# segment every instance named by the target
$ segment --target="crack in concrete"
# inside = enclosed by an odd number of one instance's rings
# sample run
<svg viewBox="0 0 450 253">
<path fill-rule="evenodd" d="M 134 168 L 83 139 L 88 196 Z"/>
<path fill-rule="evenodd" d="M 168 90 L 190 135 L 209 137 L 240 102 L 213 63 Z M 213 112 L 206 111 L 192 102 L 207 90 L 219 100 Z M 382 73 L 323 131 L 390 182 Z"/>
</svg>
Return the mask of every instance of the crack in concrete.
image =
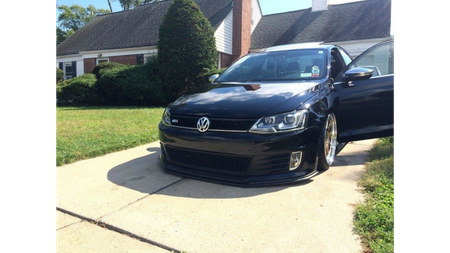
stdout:
<svg viewBox="0 0 450 253">
<path fill-rule="evenodd" d="M 106 215 L 102 216 L 96 220 L 69 211 L 62 208 L 56 207 L 56 210 L 74 217 L 81 219 L 81 222 L 86 221 L 90 223 L 112 231 L 125 235 L 138 240 L 158 247 L 175 253 L 180 253 L 184 252 L 154 241 L 148 239 L 130 232 L 101 221 L 100 220 L 125 208 L 144 199 L 165 189 L 185 179 L 186 178 L 182 178 L 178 180 L 155 191 L 139 199 L 128 204 L 113 212 Z M 61 229 L 66 228 L 70 226 L 79 222 L 73 223 L 60 228 L 57 231 Z"/>
</svg>

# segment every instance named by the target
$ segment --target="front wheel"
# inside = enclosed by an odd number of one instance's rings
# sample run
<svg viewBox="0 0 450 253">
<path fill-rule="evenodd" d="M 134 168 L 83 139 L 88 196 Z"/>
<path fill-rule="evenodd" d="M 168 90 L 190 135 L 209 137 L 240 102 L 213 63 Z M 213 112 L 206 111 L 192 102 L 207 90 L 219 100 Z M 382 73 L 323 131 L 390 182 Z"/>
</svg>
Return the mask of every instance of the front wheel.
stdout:
<svg viewBox="0 0 450 253">
<path fill-rule="evenodd" d="M 331 113 L 327 115 L 327 119 L 321 133 L 319 142 L 318 161 L 318 170 L 323 171 L 327 170 L 332 164 L 336 155 L 337 141 L 337 121 L 335 115 Z"/>
</svg>

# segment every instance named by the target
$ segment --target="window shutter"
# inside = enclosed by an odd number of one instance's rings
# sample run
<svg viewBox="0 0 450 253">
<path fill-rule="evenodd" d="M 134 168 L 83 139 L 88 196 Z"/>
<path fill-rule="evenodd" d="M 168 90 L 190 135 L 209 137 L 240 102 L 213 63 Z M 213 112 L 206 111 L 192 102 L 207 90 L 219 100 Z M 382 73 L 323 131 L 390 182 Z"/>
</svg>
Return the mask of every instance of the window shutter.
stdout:
<svg viewBox="0 0 450 253">
<path fill-rule="evenodd" d="M 77 70 L 76 63 L 78 62 L 74 61 L 72 63 L 72 77 L 76 77 L 77 75 Z"/>
<path fill-rule="evenodd" d="M 59 67 L 62 71 L 63 69 L 63 63 L 61 61 L 59 64 Z"/>
</svg>

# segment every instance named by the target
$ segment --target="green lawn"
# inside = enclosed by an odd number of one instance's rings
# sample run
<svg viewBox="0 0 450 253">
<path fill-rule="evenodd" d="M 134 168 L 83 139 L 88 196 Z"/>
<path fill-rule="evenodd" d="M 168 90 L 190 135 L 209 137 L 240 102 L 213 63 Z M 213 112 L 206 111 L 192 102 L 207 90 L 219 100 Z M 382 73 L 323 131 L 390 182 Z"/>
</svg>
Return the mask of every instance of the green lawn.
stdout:
<svg viewBox="0 0 450 253">
<path fill-rule="evenodd" d="M 361 237 L 364 245 L 366 248 L 364 252 L 385 253 L 390 253 L 394 252 L 394 159 L 393 155 L 394 145 L 394 137 L 380 139 L 371 150 L 366 167 L 366 171 L 359 183 L 361 187 L 363 187 L 366 194 L 365 203 L 359 204 L 357 207 L 354 218 L 356 231 Z"/>
<path fill-rule="evenodd" d="M 87 107 L 85 108 L 57 108 L 57 166 L 74 162 L 80 160 L 94 157 L 121 150 L 127 149 L 158 140 L 158 127 L 164 108 L 139 108 L 135 107 L 119 108 L 95 108 Z"/>
</svg>

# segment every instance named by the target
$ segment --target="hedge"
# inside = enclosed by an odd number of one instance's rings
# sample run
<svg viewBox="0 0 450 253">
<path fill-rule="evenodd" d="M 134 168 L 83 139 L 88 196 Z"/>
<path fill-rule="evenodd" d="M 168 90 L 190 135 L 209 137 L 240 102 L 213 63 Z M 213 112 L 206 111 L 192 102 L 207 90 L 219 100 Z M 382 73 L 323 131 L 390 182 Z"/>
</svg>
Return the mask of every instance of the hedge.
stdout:
<svg viewBox="0 0 450 253">
<path fill-rule="evenodd" d="M 79 106 L 92 105 L 98 105 L 102 104 L 102 100 L 98 93 L 96 86 L 96 81 L 95 75 L 91 74 L 85 74 L 80 76 L 66 80 L 57 85 L 57 105 L 75 105 Z"/>
<path fill-rule="evenodd" d="M 125 65 L 119 63 L 113 62 L 104 62 L 97 65 L 96 65 L 91 73 L 95 75 L 97 79 L 100 79 L 102 73 L 103 74 L 106 70 L 110 69 L 114 69 L 113 68 L 125 66 Z"/>
<path fill-rule="evenodd" d="M 97 82 L 97 88 L 101 95 L 104 99 L 105 105 L 124 106 L 153 106 L 165 104 L 165 97 L 162 88 L 162 82 L 155 70 L 154 61 L 150 61 L 150 63 L 143 65 L 136 65 L 132 66 L 128 65 L 119 66 L 114 68 L 104 70 Z"/>
<path fill-rule="evenodd" d="M 173 101 L 167 99 L 167 90 L 164 90 L 163 83 L 159 73 L 158 57 L 152 57 L 147 59 L 146 65 L 125 65 L 111 62 L 107 63 L 102 63 L 96 66 L 91 74 L 86 74 L 61 82 L 57 84 L 57 105 L 62 106 L 100 106 L 104 105 L 109 106 L 164 106 Z M 198 88 L 189 90 L 189 92 L 203 92 L 213 87 L 209 85 L 208 77 L 214 74 L 222 73 L 224 69 L 218 70 L 214 69 L 205 69 L 200 76 L 202 83 Z"/>
</svg>

